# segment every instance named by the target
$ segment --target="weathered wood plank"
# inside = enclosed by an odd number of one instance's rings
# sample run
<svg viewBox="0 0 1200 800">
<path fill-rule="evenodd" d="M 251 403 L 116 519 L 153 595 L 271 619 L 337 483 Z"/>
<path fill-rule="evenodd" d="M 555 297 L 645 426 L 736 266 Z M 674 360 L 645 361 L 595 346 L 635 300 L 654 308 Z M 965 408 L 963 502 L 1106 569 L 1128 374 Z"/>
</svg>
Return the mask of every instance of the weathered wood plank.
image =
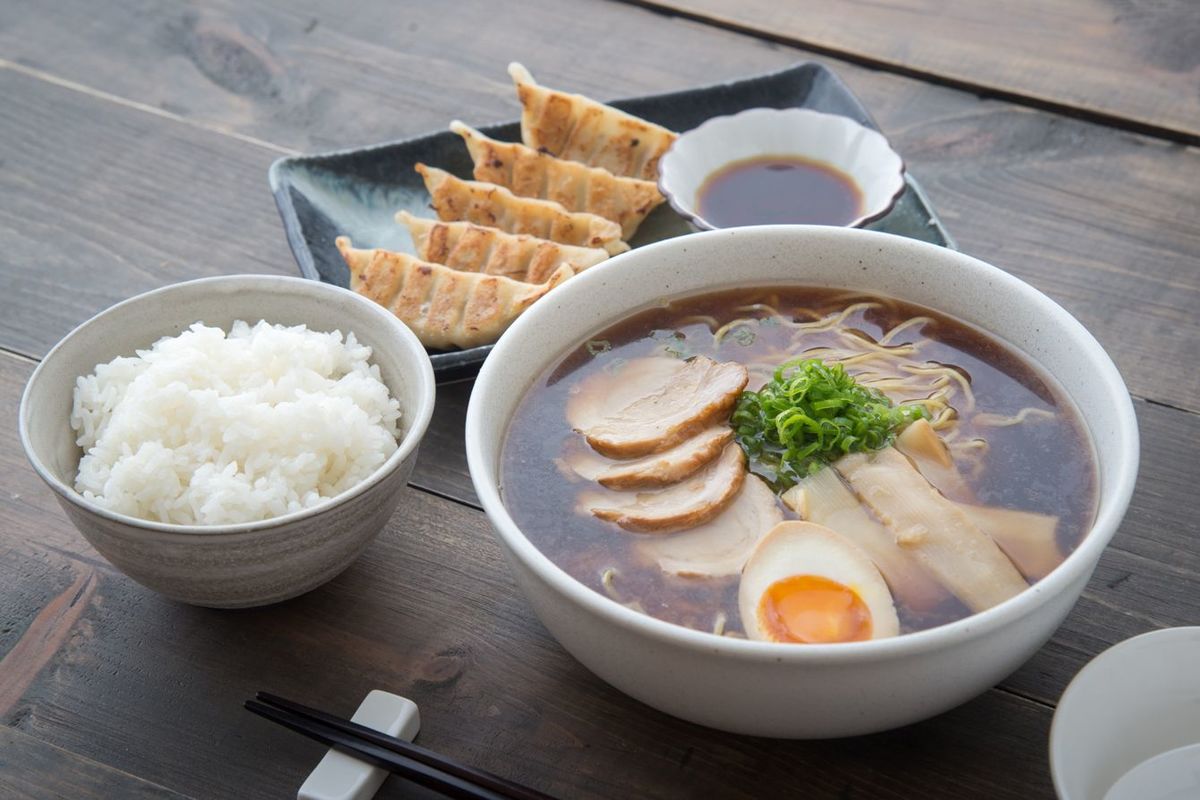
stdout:
<svg viewBox="0 0 1200 800">
<path fill-rule="evenodd" d="M 464 48 L 443 10 L 419 6 L 399 12 L 368 3 L 334 15 L 317 0 L 279 10 L 260 0 L 249 8 L 160 6 L 126 0 L 71 35 L 74 46 L 45 49 L 37 63 L 66 71 L 149 105 L 169 104 L 162 94 L 175 86 L 207 111 L 176 110 L 202 122 L 300 147 L 344 146 L 410 135 L 440 127 L 455 115 L 476 121 L 513 116 L 515 108 L 502 64 L 519 55 L 546 81 L 606 96 L 662 90 L 781 67 L 808 54 L 628 6 L 535 2 L 509 14 L 487 14 L 481 0 L 464 3 L 456 19 L 488 19 L 490 34 Z M 1200 152 L 845 64 L 834 63 L 881 121 L 967 251 L 999 264 L 1051 294 L 1091 328 L 1114 356 L 1135 394 L 1200 411 L 1200 371 L 1182 369 L 1200 335 L 1200 279 L 1192 265 L 1200 243 L 1200 219 L 1187 211 L 1200 203 Z M 8 75 L 3 87 L 14 100 L 0 122 L 0 151 L 25 143 L 0 176 L 0 186 L 16 208 L 7 215 L 0 283 L 12 311 L 0 316 L 0 345 L 39 354 L 91 310 L 151 285 L 211 271 L 292 270 L 270 202 L 255 175 L 272 157 L 243 142 L 233 145 L 130 109 Z M 153 204 L 129 177 L 91 178 L 104 164 L 134 159 L 127 129 L 151 151 L 154 179 L 167 202 Z M 72 11 L 70 3 L 26 5 L 20 15 L 31 37 Z M 67 210 L 84 219 L 106 209 L 102 225 L 81 225 L 78 234 L 30 236 Z M 73 287 L 85 268 L 106 277 L 69 293 L 58 290 L 58 273 L 65 269 Z M 597 41 L 621 41 L 622 70 L 611 69 L 612 54 Z M 255 74 L 269 88 L 257 93 L 237 82 Z M 24 263 L 46 262 L 31 288 Z M 120 47 L 133 30 L 153 46 Z M 192 25 L 197 41 L 163 33 Z M 54 152 L 35 146 L 53 127 Z M 81 186 L 88 202 L 75 201 Z"/>
<path fill-rule="evenodd" d="M 288 148 L 309 151 L 366 144 L 443 129 L 455 115 L 474 124 L 516 117 L 518 110 L 504 66 L 513 59 L 554 68 L 576 88 L 605 97 L 677 89 L 787 65 L 796 58 L 769 45 L 614 4 L 541 0 L 500 8 L 484 0 L 459 0 L 452 4 L 367 2 L 348 5 L 321 0 L 281 3 L 265 0 L 160 3 L 155 0 L 117 0 L 97 16 L 85 0 L 65 0 L 51 9 L 33 0 L 19 0 L 0 27 L 0 52 L 9 60 L 162 109 L 216 129 L 249 134 Z M 741 43 L 708 59 L 679 47 L 675 57 L 667 57 L 661 43 L 678 37 Z M 70 24 L 87 13 L 90 26 Z M 56 41 L 54 49 L 33 43 Z M 620 68 L 612 62 L 618 47 Z"/>
<path fill-rule="evenodd" d="M 834 798 L 847 790 L 873 797 L 906 797 L 921 786 L 939 787 L 928 796 L 951 798 L 967 792 L 1014 798 L 1048 790 L 1043 746 L 1050 716 L 1047 708 L 997 691 L 916 729 L 840 742 L 790 743 L 722 735 L 660 715 L 608 688 L 563 653 L 535 622 L 509 582 L 490 540 L 484 539 L 478 514 L 412 491 L 405 499 L 412 531 L 424 540 L 415 546 L 394 526 L 351 570 L 328 586 L 285 606 L 239 613 L 203 611 L 171 604 L 106 570 L 79 630 L 17 707 L 14 722 L 31 734 L 195 796 L 277 797 L 291 792 L 319 757 L 322 748 L 243 712 L 241 702 L 263 688 L 348 714 L 367 690 L 381 687 L 412 697 L 422 708 L 421 743 L 563 797 L 692 797 L 701 785 L 715 797 L 781 796 L 792 789 L 797 769 L 805 773 L 807 796 Z M 991 753 L 1001 749 L 1022 774 L 1020 782 L 1007 781 Z M 405 796 L 397 783 L 384 796 Z"/>
<path fill-rule="evenodd" d="M 416 485 L 438 494 L 478 507 L 478 503 L 466 463 L 464 436 L 466 409 L 474 382 L 470 380 L 438 385 L 435 411 L 420 450 L 412 481 Z"/>
<path fill-rule="evenodd" d="M 563 796 L 687 797 L 702 785 L 714 796 L 768 796 L 793 791 L 796 774 L 806 774 L 805 790 L 813 797 L 905 797 L 920 789 L 932 797 L 1025 797 L 1049 794 L 1045 755 L 1049 707 L 997 690 L 947 715 L 900 732 L 837 742 L 791 743 L 724 736 L 664 717 L 611 690 L 562 653 L 519 597 L 481 513 L 410 489 L 385 533 L 348 572 L 327 586 L 285 605 L 242 612 L 217 612 L 179 606 L 142 589 L 108 567 L 82 542 L 21 458 L 15 439 L 15 401 L 32 364 L 0 353 L 0 515 L 7 521 L 0 534 L 0 601 L 10 621 L 0 635 L 0 659 L 24 650 L 32 679 L 0 716 L 1 721 L 99 761 L 196 796 L 269 797 L 291 790 L 320 755 L 320 748 L 244 714 L 239 703 L 262 688 L 348 713 L 365 692 L 378 686 L 412 696 L 423 708 L 425 744 Z M 1200 415 L 1139 403 L 1145 445 L 1144 478 L 1129 517 L 1083 599 L 1053 641 L 1004 684 L 1014 691 L 1052 704 L 1075 670 L 1102 648 L 1143 630 L 1195 620 L 1200 556 L 1189 547 L 1197 532 L 1188 512 L 1196 468 L 1190 454 L 1200 442 Z M 47 624 L 67 602 L 80 604 L 66 631 Z M 395 782 L 384 796 L 401 796 L 405 786 Z"/>
<path fill-rule="evenodd" d="M 767 0 L 631 0 L 639 5 L 675 13 L 872 66 L 984 93 L 1086 116 L 1117 126 L 1124 125 L 1194 145 L 1200 141 L 1200 17 L 1190 0 L 1144 3 L 1083 0 L 929 3 L 922 0 L 855 1 L 833 4 L 815 1 L 778 3 Z"/>
<path fill-rule="evenodd" d="M 136 777 L 53 746 L 9 727 L 0 727 L 0 795 L 8 800 L 78 800 L 85 797 L 107 798 L 181 800 L 184 796 Z"/>
<path fill-rule="evenodd" d="M 848 792 L 902 798 L 921 786 L 944 787 L 944 798 L 967 792 L 1013 798 L 1048 787 L 1043 750 L 1048 708 L 998 691 L 916 729 L 838 743 L 788 743 L 720 735 L 653 712 L 602 684 L 558 648 L 519 597 L 481 513 L 410 489 L 388 529 L 350 570 L 327 586 L 289 603 L 263 609 L 226 613 L 180 606 L 147 592 L 102 563 L 79 539 L 30 470 L 16 462 L 13 416 L 17 393 L 31 366 L 0 354 L 0 444 L 3 484 L 13 489 L 0 498 L 0 572 L 13 578 L 0 586 L 0 601 L 15 614 L 1 646 L 38 666 L 18 698 L 0 713 L 0 720 L 44 740 L 183 792 L 200 796 L 274 797 L 291 790 L 320 755 L 319 747 L 244 713 L 240 702 L 262 688 L 348 713 L 368 689 L 381 687 L 409 695 L 423 707 L 423 743 L 565 797 L 690 797 L 697 786 L 711 787 L 714 796 L 753 797 L 788 792 L 798 770 L 809 776 L 805 788 L 815 797 L 836 797 Z M 45 623 L 63 606 L 79 609 L 65 630 Z M 1026 777 L 1017 785 L 1005 778 L 1014 763 Z M 990 755 L 996 747 L 1008 754 L 1003 767 Z"/>
<path fill-rule="evenodd" d="M 0 347 L 40 356 L 70 329 L 103 308 L 136 293 L 183 280 L 219 274 L 253 272 L 295 274 L 269 191 L 265 188 L 265 170 L 278 153 L 105 102 L 10 70 L 0 70 L 0 93 L 8 101 L 0 105 L 0 196 L 4 197 L 0 226 Z"/>
</svg>

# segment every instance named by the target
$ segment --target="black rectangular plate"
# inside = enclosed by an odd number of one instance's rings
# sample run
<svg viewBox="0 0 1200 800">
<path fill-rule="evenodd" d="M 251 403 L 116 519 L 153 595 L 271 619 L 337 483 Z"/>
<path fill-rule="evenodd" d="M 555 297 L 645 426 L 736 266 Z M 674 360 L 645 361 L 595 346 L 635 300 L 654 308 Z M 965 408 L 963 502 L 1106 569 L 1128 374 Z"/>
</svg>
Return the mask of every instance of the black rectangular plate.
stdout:
<svg viewBox="0 0 1200 800">
<path fill-rule="evenodd" d="M 348 235 L 357 247 L 380 248 L 415 253 L 407 228 L 393 221 L 395 213 L 403 208 L 417 215 L 431 216 L 428 193 L 413 166 L 420 161 L 470 179 L 473 166 L 459 136 L 447 130 L 412 139 L 346 151 L 278 159 L 270 168 L 269 180 L 291 248 L 303 276 L 343 287 L 349 286 L 349 272 L 333 242 L 338 235 Z M 806 108 L 847 116 L 867 126 L 879 129 L 864 107 L 834 72 L 816 62 L 804 62 L 779 72 L 711 86 L 612 102 L 613 106 L 677 131 L 686 131 L 713 117 L 731 114 L 753 107 Z M 906 175 L 907 188 L 891 212 L 867 227 L 951 247 L 955 246 L 913 177 Z M 436 378 L 442 382 L 474 376 L 492 346 L 456 351 L 430 351 Z M 635 246 L 691 232 L 691 228 L 665 203 L 649 216 L 630 245 Z M 481 131 L 500 140 L 518 141 L 521 135 L 518 122 L 482 126 Z"/>
</svg>

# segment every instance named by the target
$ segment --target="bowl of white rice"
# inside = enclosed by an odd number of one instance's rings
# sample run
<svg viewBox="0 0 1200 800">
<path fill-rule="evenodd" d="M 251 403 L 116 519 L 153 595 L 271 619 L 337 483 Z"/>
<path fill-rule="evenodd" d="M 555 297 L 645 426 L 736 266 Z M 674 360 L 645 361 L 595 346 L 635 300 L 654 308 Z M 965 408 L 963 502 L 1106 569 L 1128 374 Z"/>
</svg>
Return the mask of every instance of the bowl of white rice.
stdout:
<svg viewBox="0 0 1200 800">
<path fill-rule="evenodd" d="M 387 310 L 346 290 L 293 277 L 229 276 L 182 283 L 140 295 L 104 311 L 69 334 L 42 361 L 29 380 L 19 410 L 20 435 L 28 458 L 83 536 L 106 558 L 137 582 L 182 602 L 214 607 L 246 607 L 278 602 L 317 587 L 343 571 L 385 526 L 399 502 L 434 406 L 434 380 L 429 358 L 414 334 Z M 402 521 L 389 531 L 403 536 Z"/>
</svg>

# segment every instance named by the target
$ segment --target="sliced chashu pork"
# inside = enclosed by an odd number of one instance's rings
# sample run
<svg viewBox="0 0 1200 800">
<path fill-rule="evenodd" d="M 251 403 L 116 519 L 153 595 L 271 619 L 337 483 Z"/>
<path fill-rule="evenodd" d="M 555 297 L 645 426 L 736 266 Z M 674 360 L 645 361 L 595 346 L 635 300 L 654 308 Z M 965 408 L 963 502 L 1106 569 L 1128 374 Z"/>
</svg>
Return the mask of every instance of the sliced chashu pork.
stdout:
<svg viewBox="0 0 1200 800">
<path fill-rule="evenodd" d="M 635 549 L 641 557 L 658 565 L 662 571 L 682 576 L 715 577 L 739 574 L 758 541 L 783 518 L 774 494 L 764 481 L 750 474 L 745 479 L 740 491 L 730 506 L 712 520 L 690 530 L 665 536 L 648 537 L 636 542 Z"/>
<path fill-rule="evenodd" d="M 614 460 L 603 457 L 581 445 L 564 459 L 575 474 L 614 490 L 659 488 L 676 483 L 692 475 L 716 458 L 733 439 L 733 430 L 727 426 L 712 426 L 667 450 L 632 460 Z"/>
<path fill-rule="evenodd" d="M 583 432 L 602 423 L 613 411 L 622 409 L 643 397 L 657 391 L 665 384 L 673 380 L 683 368 L 685 362 L 669 357 L 647 357 L 632 359 L 614 369 L 605 369 L 594 373 L 570 388 L 566 409 L 567 422 L 576 432 Z"/>
<path fill-rule="evenodd" d="M 613 522 L 626 530 L 649 533 L 667 533 L 691 528 L 711 520 L 723 511 L 735 498 L 744 481 L 746 474 L 744 453 L 737 444 L 726 445 L 719 457 L 688 479 L 657 491 L 633 492 L 585 492 L 580 497 L 580 507 L 598 518 Z"/>
<path fill-rule="evenodd" d="M 1028 585 L 1011 561 L 1000 549 L 959 507 L 936 490 L 898 450 L 889 447 L 868 454 L 855 453 L 843 457 L 833 464 L 855 492 L 892 531 L 899 546 L 913 555 L 922 566 L 975 612 L 985 610 L 1022 591 Z"/>
<path fill-rule="evenodd" d="M 598 373 L 580 384 L 579 391 L 569 400 L 567 412 L 570 424 L 584 435 L 590 445 L 601 454 L 615 458 L 633 458 L 667 450 L 708 427 L 726 419 L 749 377 L 745 367 L 735 362 L 717 362 L 702 355 L 685 361 L 664 357 L 635 359 L 611 373 Z"/>
</svg>

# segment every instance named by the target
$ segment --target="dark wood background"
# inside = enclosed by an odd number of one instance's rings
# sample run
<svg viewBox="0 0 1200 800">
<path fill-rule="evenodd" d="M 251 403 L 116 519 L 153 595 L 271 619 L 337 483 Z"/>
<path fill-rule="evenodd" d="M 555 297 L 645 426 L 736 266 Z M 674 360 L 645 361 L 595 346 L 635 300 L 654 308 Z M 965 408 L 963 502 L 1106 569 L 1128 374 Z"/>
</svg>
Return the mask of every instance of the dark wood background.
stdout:
<svg viewBox="0 0 1200 800">
<path fill-rule="evenodd" d="M 423 744 L 564 797 L 1032 798 L 1052 796 L 1045 749 L 1055 702 L 1075 672 L 1104 647 L 1149 629 L 1200 622 L 1200 549 L 1195 486 L 1200 482 L 1200 265 L 1200 12 L 1187 0 L 778 3 L 707 0 L 631 5 L 600 0 L 343 4 L 326 1 L 8 0 L 0 10 L 0 516 L 0 797 L 288 797 L 316 762 L 322 749 L 241 711 L 241 702 L 261 688 L 349 714 L 371 687 L 403 693 L 421 704 Z M 15 434 L 18 396 L 37 359 L 76 324 L 119 299 L 178 280 L 237 272 L 295 273 L 264 176 L 279 155 L 374 143 L 440 129 L 453 117 L 480 124 L 517 116 L 505 64 L 520 59 L 544 82 L 607 98 L 670 90 L 773 70 L 813 57 L 835 69 L 864 101 L 925 187 L 963 249 L 1032 282 L 1082 320 L 1112 354 L 1133 392 L 1143 438 L 1141 479 L 1130 512 L 1077 607 L 1053 640 L 1002 685 L 942 717 L 890 733 L 839 741 L 783 742 L 719 734 L 661 715 L 610 689 L 567 656 L 541 627 L 515 589 L 471 489 L 463 455 L 462 426 L 470 382 L 439 387 L 438 410 L 412 482 L 387 530 L 352 568 L 326 587 L 277 607 L 241 612 L 200 610 L 165 601 L 118 574 L 79 537 L 24 460 Z M 380 797 L 426 796 L 391 779 Z"/>
</svg>

